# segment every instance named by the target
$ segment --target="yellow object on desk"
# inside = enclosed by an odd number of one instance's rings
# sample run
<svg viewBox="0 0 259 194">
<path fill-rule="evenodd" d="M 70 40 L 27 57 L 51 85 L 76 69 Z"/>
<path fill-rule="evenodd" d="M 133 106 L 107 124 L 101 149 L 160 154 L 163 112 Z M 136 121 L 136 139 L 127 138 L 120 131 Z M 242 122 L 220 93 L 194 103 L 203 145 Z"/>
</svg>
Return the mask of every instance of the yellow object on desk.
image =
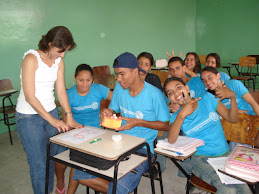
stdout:
<svg viewBox="0 0 259 194">
<path fill-rule="evenodd" d="M 103 120 L 102 126 L 105 127 L 113 129 L 117 129 L 117 128 L 121 127 L 122 121 L 122 119 L 115 117 L 105 117 L 104 122 Z"/>
</svg>

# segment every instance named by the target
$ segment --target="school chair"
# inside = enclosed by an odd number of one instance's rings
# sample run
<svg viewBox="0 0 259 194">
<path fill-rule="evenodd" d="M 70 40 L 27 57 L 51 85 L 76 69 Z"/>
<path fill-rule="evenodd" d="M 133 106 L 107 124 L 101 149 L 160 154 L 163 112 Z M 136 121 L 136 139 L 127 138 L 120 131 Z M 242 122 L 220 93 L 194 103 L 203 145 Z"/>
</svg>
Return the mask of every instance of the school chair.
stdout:
<svg viewBox="0 0 259 194">
<path fill-rule="evenodd" d="M 244 144 L 248 144 L 254 146 L 255 146 L 255 144 L 254 140 L 258 132 L 259 124 L 259 116 L 250 115 L 246 114 L 238 114 L 238 122 L 234 124 L 229 122 L 224 119 L 221 120 L 221 121 L 225 135 L 227 140 Z M 229 174 L 224 171 L 220 170 L 219 171 L 232 177 L 243 181 L 246 182 L 249 187 L 254 194 L 256 193 L 255 186 L 256 188 L 256 184 L 252 183 L 249 182 L 240 178 Z"/>
<path fill-rule="evenodd" d="M 256 58 L 256 64 L 257 68 L 256 69 L 255 81 L 256 83 L 256 77 L 259 76 L 259 55 L 248 55 L 248 57 L 252 57 Z"/>
<path fill-rule="evenodd" d="M 160 185 L 160 188 L 161 194 L 164 194 L 163 183 L 162 178 L 162 174 L 160 166 L 160 163 L 156 160 L 157 158 L 157 153 L 154 153 L 154 157 L 152 161 L 152 167 L 153 175 L 156 174 L 157 174 L 156 178 L 154 175 L 153 179 L 159 181 Z M 149 169 L 143 174 L 141 175 L 148 178 L 150 178 Z M 134 190 L 134 194 L 137 194 L 138 185 Z M 157 141 L 156 139 L 154 142 L 154 148 L 156 147 Z"/>
<path fill-rule="evenodd" d="M 168 71 L 154 70 L 152 71 L 151 72 L 151 73 L 157 75 L 159 78 L 161 82 L 162 88 L 163 86 L 165 81 L 168 77 Z"/>
<path fill-rule="evenodd" d="M 105 76 L 110 74 L 110 67 L 106 65 L 107 66 L 99 66 L 93 67 L 93 72 L 95 76 Z"/>
<path fill-rule="evenodd" d="M 16 92 L 17 92 L 17 90 L 13 90 L 13 88 L 11 81 L 8 79 L 2 79 L 4 80 L 0 80 L 0 92 L 10 91 L 12 90 L 14 91 L 12 92 L 1 95 L 3 97 L 2 102 L 2 106 L 0 109 L 0 113 L 4 114 L 3 115 L 3 119 L 4 123 L 8 128 L 9 136 L 11 145 L 13 145 L 11 131 L 10 126 L 16 124 L 15 121 L 15 110 L 16 106 L 14 104 L 11 99 L 11 95 Z"/>
<path fill-rule="evenodd" d="M 255 81 L 256 73 L 253 73 L 253 69 L 256 65 L 256 58 L 252 57 L 240 57 L 239 63 L 238 65 L 238 69 L 239 75 L 237 76 L 232 76 L 232 79 L 234 79 L 238 80 L 243 81 L 244 85 L 248 82 L 248 88 L 250 85 L 250 81 L 252 81 L 253 87 L 253 91 L 255 91 Z"/>
<path fill-rule="evenodd" d="M 200 63 L 203 64 L 207 63 L 206 62 L 206 59 L 207 55 L 198 55 L 199 59 L 200 59 Z"/>
</svg>

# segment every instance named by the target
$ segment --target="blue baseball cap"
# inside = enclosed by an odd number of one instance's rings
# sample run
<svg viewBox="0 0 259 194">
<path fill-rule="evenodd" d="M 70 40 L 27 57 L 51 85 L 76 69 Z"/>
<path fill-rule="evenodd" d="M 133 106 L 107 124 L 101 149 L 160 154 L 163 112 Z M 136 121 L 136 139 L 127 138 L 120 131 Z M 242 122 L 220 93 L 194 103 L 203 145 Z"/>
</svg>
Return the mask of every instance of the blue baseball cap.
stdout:
<svg viewBox="0 0 259 194">
<path fill-rule="evenodd" d="M 133 54 L 126 52 L 120 55 L 115 59 L 113 64 L 113 68 L 120 68 L 118 67 L 127 68 L 138 68 L 140 72 L 147 73 L 144 70 L 139 67 L 139 64 L 137 59 Z"/>
</svg>

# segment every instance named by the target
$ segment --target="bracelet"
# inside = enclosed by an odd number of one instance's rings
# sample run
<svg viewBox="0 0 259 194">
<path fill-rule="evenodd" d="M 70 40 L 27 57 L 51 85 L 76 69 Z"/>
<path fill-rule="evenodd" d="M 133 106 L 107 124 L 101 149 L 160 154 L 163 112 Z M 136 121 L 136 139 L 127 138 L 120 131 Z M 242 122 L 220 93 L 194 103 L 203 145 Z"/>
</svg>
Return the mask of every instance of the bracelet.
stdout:
<svg viewBox="0 0 259 194">
<path fill-rule="evenodd" d="M 72 112 L 70 111 L 68 112 L 67 113 L 66 111 L 65 116 L 67 116 L 67 114 L 72 114 Z"/>
</svg>

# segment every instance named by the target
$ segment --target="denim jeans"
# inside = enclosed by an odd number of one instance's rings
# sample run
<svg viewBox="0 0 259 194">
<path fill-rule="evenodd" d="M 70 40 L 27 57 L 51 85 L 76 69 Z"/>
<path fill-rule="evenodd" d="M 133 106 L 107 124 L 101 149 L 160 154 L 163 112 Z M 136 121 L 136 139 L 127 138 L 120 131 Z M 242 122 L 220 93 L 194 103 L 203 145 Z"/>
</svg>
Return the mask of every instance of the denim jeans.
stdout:
<svg viewBox="0 0 259 194">
<path fill-rule="evenodd" d="M 180 163 L 180 164 L 188 174 L 193 173 L 200 178 L 206 182 L 216 187 L 217 189 L 217 193 L 220 194 L 245 194 L 249 194 L 252 192 L 251 191 L 247 185 L 248 184 L 237 184 L 227 185 L 222 183 L 219 177 L 213 167 L 207 162 L 208 158 L 213 158 L 213 156 L 201 156 L 193 155 L 192 157 L 187 159 L 183 162 Z M 220 157 L 226 157 L 231 153 L 229 152 L 228 152 L 223 155 L 219 156 Z"/>
<path fill-rule="evenodd" d="M 148 160 L 146 161 L 135 168 L 134 171 L 132 171 L 127 174 L 120 179 L 118 180 L 117 184 L 116 193 L 119 194 L 126 194 L 130 193 L 136 188 L 139 183 L 141 177 L 143 173 L 149 169 L 149 165 Z M 87 179 L 92 179 L 97 178 L 96 176 L 83 172 L 84 171 L 75 170 L 75 172 L 73 178 L 74 180 Z M 109 187 L 107 193 L 110 194 L 112 193 L 113 185 L 112 181 L 111 183 L 110 181 Z M 146 154 L 146 149 L 142 148 L 137 151 L 138 152 L 144 154 Z M 153 157 L 153 155 L 151 152 L 151 157 Z"/>
<path fill-rule="evenodd" d="M 16 124 L 18 135 L 25 152 L 27 156 L 27 161 L 29 165 L 31 181 L 34 193 L 37 194 L 45 194 L 45 182 L 46 160 L 47 146 L 49 138 L 53 136 L 58 134 L 58 130 L 54 127 L 50 125 L 47 121 L 37 114 L 22 114 L 16 111 Z M 52 161 L 50 162 L 49 181 L 49 193 L 53 191 L 54 177 L 54 162 Z M 56 154 L 57 147 L 56 144 L 52 144 L 51 147 L 50 154 L 52 155 Z M 57 108 L 49 112 L 53 117 L 58 119 L 58 115 Z"/>
</svg>

